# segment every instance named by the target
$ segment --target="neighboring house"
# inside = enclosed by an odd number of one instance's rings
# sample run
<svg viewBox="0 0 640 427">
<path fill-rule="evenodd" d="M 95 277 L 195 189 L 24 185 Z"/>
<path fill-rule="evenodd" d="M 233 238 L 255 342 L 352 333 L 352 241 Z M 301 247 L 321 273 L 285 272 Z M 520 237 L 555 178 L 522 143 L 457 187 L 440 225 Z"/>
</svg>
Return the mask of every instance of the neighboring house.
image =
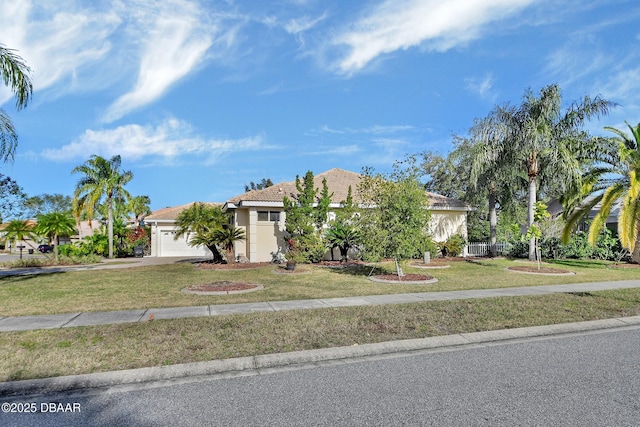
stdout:
<svg viewBox="0 0 640 427">
<path fill-rule="evenodd" d="M 100 229 L 101 225 L 100 221 L 96 220 L 92 220 L 90 224 L 88 221 L 82 221 L 78 224 L 75 225 L 79 234 L 72 236 L 60 236 L 59 239 L 61 245 L 73 242 L 80 241 L 85 237 L 93 235 L 94 231 Z M 32 249 L 36 249 L 39 244 L 49 243 L 49 239 L 39 236 L 34 236 L 36 240 L 29 239 L 25 239 L 18 242 L 14 245 L 14 242 L 4 242 L 5 244 L 5 250 L 9 251 L 9 243 L 11 244 L 11 252 L 16 252 L 15 247 L 22 245 L 25 246 L 24 250 Z M 2 230 L 9 224 L 8 223 L 0 224 L 0 241 L 4 241 L 4 234 Z M 34 227 L 37 223 L 37 220 L 31 219 L 27 222 Z M 50 242 L 54 244 L 56 242 Z"/>
<path fill-rule="evenodd" d="M 235 225 L 245 231 L 246 240 L 236 242 L 235 252 L 237 257 L 252 262 L 268 262 L 272 260 L 271 252 L 285 251 L 286 246 L 285 217 L 283 199 L 285 195 L 294 201 L 298 194 L 294 181 L 279 183 L 261 190 L 251 190 L 230 199 L 223 205 L 223 209 L 231 214 Z M 175 240 L 175 222 L 178 214 L 194 203 L 190 203 L 185 205 L 160 209 L 145 218 L 144 223 L 151 228 L 151 256 L 211 256 L 209 250 L 203 247 L 190 247 L 185 236 Z M 454 234 L 467 235 L 467 212 L 474 209 L 460 201 L 432 193 L 428 193 L 430 202 L 431 220 L 429 224 L 429 231 L 435 241 L 444 241 Z M 330 206 L 329 219 L 335 218 L 335 210 L 342 208 L 342 203 L 347 197 L 349 185 L 352 189 L 352 196 L 355 203 L 359 202 L 357 188 L 363 175 L 336 168 L 314 176 L 314 186 L 321 190 L 323 178 L 326 179 L 329 193 L 333 193 Z"/>
<path fill-rule="evenodd" d="M 191 236 L 182 236 L 176 239 L 175 223 L 178 216 L 183 210 L 189 208 L 193 203 L 188 204 L 175 207 L 169 207 L 157 210 L 145 217 L 144 224 L 150 227 L 151 247 L 151 256 L 163 257 L 180 256 L 211 256 L 211 252 L 205 246 L 193 247 L 188 245 L 188 240 Z M 222 204 L 212 204 L 219 206 Z"/>
</svg>

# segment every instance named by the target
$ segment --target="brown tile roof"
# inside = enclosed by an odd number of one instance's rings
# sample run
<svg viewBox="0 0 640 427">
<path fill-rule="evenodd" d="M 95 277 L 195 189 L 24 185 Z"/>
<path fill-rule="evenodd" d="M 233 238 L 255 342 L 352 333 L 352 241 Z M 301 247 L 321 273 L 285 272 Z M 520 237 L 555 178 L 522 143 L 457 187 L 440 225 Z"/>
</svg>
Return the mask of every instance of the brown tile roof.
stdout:
<svg viewBox="0 0 640 427">
<path fill-rule="evenodd" d="M 349 186 L 351 186 L 353 199 L 357 201 L 357 188 L 362 176 L 356 173 L 337 168 L 335 168 L 314 176 L 314 187 L 320 190 L 322 186 L 323 179 L 326 179 L 330 194 L 333 193 L 331 200 L 332 203 L 339 203 L 346 200 Z M 295 185 L 295 181 L 279 183 L 261 190 L 253 190 L 239 195 L 229 199 L 228 203 L 239 205 L 243 202 L 267 202 L 282 203 L 284 196 L 294 199 L 299 195 Z M 300 177 L 301 182 L 303 177 Z"/>
<path fill-rule="evenodd" d="M 314 187 L 320 190 L 322 187 L 322 180 L 326 178 L 329 194 L 333 193 L 331 200 L 332 203 L 339 203 L 347 199 L 348 190 L 350 185 L 352 190 L 352 196 L 355 203 L 360 202 L 358 194 L 358 186 L 362 178 L 361 174 L 337 168 L 335 168 L 314 176 Z M 279 183 L 261 190 L 253 190 L 229 199 L 227 203 L 231 203 L 237 206 L 242 205 L 243 202 L 265 202 L 282 203 L 283 199 L 285 195 L 292 199 L 297 198 L 298 192 L 295 185 L 295 181 Z M 469 209 L 468 205 L 461 201 L 433 193 L 428 193 L 431 208 L 450 209 L 452 208 Z"/>
<path fill-rule="evenodd" d="M 151 222 L 155 220 L 175 220 L 180 213 L 184 210 L 192 206 L 196 202 L 192 202 L 187 204 L 173 207 L 168 207 L 159 209 L 154 211 L 149 215 L 145 217 L 145 222 Z M 222 206 L 222 203 L 215 203 L 203 202 L 207 205 L 214 206 Z"/>
</svg>

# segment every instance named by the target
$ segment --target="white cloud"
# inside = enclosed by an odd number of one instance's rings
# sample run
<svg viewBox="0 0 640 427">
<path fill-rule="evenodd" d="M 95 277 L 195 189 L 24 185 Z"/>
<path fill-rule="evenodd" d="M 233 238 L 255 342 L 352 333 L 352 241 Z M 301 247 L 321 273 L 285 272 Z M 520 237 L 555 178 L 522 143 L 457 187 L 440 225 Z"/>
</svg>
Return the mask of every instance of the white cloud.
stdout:
<svg viewBox="0 0 640 427">
<path fill-rule="evenodd" d="M 205 163 L 214 163 L 221 155 L 234 152 L 258 150 L 268 148 L 263 145 L 263 137 L 259 136 L 237 139 L 209 139 L 194 134 L 192 127 L 186 122 L 171 118 L 157 126 L 143 126 L 135 124 L 121 126 L 113 129 L 101 130 L 87 130 L 74 141 L 58 149 L 47 149 L 41 152 L 42 156 L 50 160 L 61 161 L 86 158 L 91 154 L 96 154 L 107 157 L 119 154 L 124 158 L 131 160 L 137 160 L 147 157 L 158 157 L 168 160 L 187 155 L 196 155 L 204 159 Z"/>
<path fill-rule="evenodd" d="M 112 11 L 80 9 L 73 0 L 61 0 L 54 3 L 34 3 L 29 0 L 0 0 L 0 39 L 7 47 L 18 50 L 18 53 L 32 70 L 32 80 L 35 92 L 49 88 L 62 81 L 70 82 L 63 91 L 76 84 L 76 76 L 84 67 L 102 60 L 108 55 L 112 48 L 109 37 L 122 20 Z M 12 97 L 7 89 L 0 93 L 0 105 Z"/>
<path fill-rule="evenodd" d="M 482 79 L 474 78 L 468 78 L 465 80 L 467 89 L 481 97 L 482 99 L 486 99 L 490 101 L 494 101 L 496 99 L 496 95 L 493 89 L 494 83 L 494 79 L 492 74 L 486 74 Z"/>
<path fill-rule="evenodd" d="M 480 30 L 489 23 L 502 20 L 532 4 L 536 0 L 451 0 L 447 1 L 435 0 L 385 0 L 371 11 L 368 15 L 356 22 L 351 29 L 335 37 L 331 44 L 346 49 L 346 54 L 334 65 L 340 73 L 350 74 L 359 71 L 381 55 L 396 51 L 420 46 L 431 50 L 444 51 L 479 37 Z"/>
<path fill-rule="evenodd" d="M 135 31 L 143 38 L 137 80 L 132 90 L 118 98 L 105 112 L 104 121 L 109 122 L 119 119 L 128 113 L 157 99 L 165 93 L 171 85 L 183 78 L 202 62 L 207 51 L 213 42 L 212 32 L 216 29 L 200 21 L 202 11 L 195 5 L 183 1 L 176 0 L 172 1 L 152 1 L 136 12 L 135 21 L 145 32 Z"/>
</svg>

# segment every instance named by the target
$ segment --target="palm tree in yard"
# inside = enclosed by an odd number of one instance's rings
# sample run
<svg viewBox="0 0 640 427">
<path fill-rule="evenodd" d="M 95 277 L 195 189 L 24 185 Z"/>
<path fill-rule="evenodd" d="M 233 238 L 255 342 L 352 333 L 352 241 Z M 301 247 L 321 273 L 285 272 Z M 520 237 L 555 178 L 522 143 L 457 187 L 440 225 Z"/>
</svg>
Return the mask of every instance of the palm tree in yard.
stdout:
<svg viewBox="0 0 640 427">
<path fill-rule="evenodd" d="M 123 188 L 133 177 L 132 171 L 121 171 L 121 157 L 117 155 L 108 160 L 94 154 L 89 160 L 73 169 L 72 173 L 79 173 L 83 175 L 76 185 L 73 202 L 73 213 L 78 222 L 83 212 L 89 222 L 93 217 L 95 210 L 104 198 L 107 206 L 107 218 L 109 249 L 109 258 L 113 258 L 113 246 L 114 200 L 119 199 L 130 199 L 129 193 Z"/>
<path fill-rule="evenodd" d="M 16 54 L 14 50 L 6 48 L 4 45 L 0 44 L 0 70 L 5 85 L 8 86 L 16 98 L 16 109 L 19 110 L 26 107 L 31 98 L 33 89 L 29 74 L 30 70 L 21 57 Z M 0 109 L 0 157 L 5 162 L 12 160 L 18 143 L 17 134 L 10 118 L 4 110 Z"/>
<path fill-rule="evenodd" d="M 33 225 L 25 220 L 11 220 L 3 230 L 6 240 L 14 243 L 14 248 L 18 241 L 22 241 L 26 238 L 33 238 Z M 20 251 L 20 259 L 22 259 L 22 251 Z"/>
<path fill-rule="evenodd" d="M 38 216 L 37 224 L 34 229 L 34 232 L 39 235 L 48 237 L 54 241 L 54 249 L 55 259 L 58 260 L 58 250 L 60 243 L 59 237 L 64 236 L 70 236 L 76 233 L 75 220 L 70 216 L 66 214 L 58 212 L 50 212 L 52 213 L 43 214 Z"/>
<path fill-rule="evenodd" d="M 530 90 L 526 92 L 521 105 L 517 108 L 509 107 L 498 107 L 499 119 L 510 129 L 506 142 L 513 160 L 528 177 L 528 227 L 533 226 L 538 185 L 556 185 L 560 191 L 572 191 L 581 181 L 581 161 L 587 154 L 589 137 L 581 128 L 586 120 L 606 115 L 613 104 L 598 96 L 594 98 L 585 97 L 563 111 L 560 90 L 556 84 L 542 88 L 538 97 Z M 535 260 L 535 245 L 532 237 L 529 250 L 529 260 Z"/>
<path fill-rule="evenodd" d="M 213 234 L 213 240 L 225 250 L 227 254 L 227 262 L 235 262 L 235 241 L 244 241 L 246 237 L 244 230 L 238 228 L 233 225 L 227 225 L 216 230 Z"/>
<path fill-rule="evenodd" d="M 588 239 L 591 245 L 595 245 L 599 234 L 602 230 L 613 207 L 617 202 L 621 202 L 618 218 L 618 233 L 622 246 L 630 251 L 633 262 L 640 263 L 640 123 L 634 127 L 627 123 L 631 136 L 620 130 L 610 127 L 605 127 L 605 129 L 616 134 L 614 138 L 600 140 L 602 153 L 601 162 L 597 163 L 586 172 L 583 178 L 584 185 L 575 193 L 567 197 L 566 203 L 572 207 L 567 216 L 567 221 L 563 230 L 563 241 L 568 241 L 572 231 L 591 211 L 597 204 L 601 205 L 590 226 Z"/>
<path fill-rule="evenodd" d="M 497 257 L 497 215 L 498 205 L 504 207 L 513 197 L 518 179 L 512 158 L 513 154 L 509 150 L 506 142 L 509 129 L 500 119 L 498 114 L 495 110 L 485 118 L 476 121 L 471 130 L 472 144 L 470 150 L 468 161 L 470 165 L 470 175 L 471 187 L 476 191 L 482 188 L 488 193 L 488 205 L 490 232 L 490 256 Z"/>
<path fill-rule="evenodd" d="M 196 202 L 181 212 L 176 219 L 176 233 L 174 237 L 176 239 L 182 236 L 186 236 L 187 242 L 190 246 L 205 246 L 213 253 L 213 262 L 218 263 L 222 262 L 223 258 L 217 247 L 218 242 L 216 234 L 218 230 L 222 229 L 223 225 L 228 223 L 228 218 L 222 210 L 220 206 L 213 206 L 208 204 Z"/>
</svg>

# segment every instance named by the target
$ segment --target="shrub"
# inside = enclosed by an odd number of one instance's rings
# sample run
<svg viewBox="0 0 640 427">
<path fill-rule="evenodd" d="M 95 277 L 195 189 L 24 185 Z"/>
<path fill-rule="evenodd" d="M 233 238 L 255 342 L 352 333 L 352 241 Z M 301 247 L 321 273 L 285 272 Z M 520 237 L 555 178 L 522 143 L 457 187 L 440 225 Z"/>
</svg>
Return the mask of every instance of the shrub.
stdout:
<svg viewBox="0 0 640 427">
<path fill-rule="evenodd" d="M 441 252 L 443 256 L 450 256 L 454 257 L 459 256 L 462 252 L 464 248 L 465 244 L 465 240 L 463 236 L 459 234 L 451 235 L 445 242 L 439 244 Z"/>
</svg>

